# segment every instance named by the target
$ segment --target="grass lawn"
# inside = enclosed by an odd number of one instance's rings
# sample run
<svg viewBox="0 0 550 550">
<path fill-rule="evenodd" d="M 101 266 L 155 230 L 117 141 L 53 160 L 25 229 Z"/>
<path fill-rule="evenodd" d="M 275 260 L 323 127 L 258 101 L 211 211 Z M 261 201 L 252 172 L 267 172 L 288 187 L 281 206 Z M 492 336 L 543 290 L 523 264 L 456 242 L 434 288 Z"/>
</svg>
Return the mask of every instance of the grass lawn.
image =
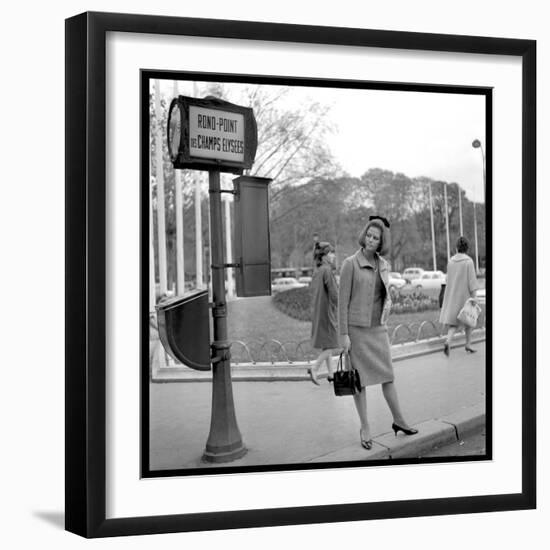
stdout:
<svg viewBox="0 0 550 550">
<path fill-rule="evenodd" d="M 286 315 L 280 311 L 273 305 L 271 297 L 237 299 L 228 303 L 228 335 L 230 342 L 241 341 L 246 343 L 254 354 L 256 360 L 266 360 L 270 353 L 283 356 L 285 352 L 291 358 L 296 354 L 296 345 L 302 343 L 301 347 L 306 356 L 311 354 L 315 355 L 309 344 L 311 329 L 311 323 L 297 320 Z M 391 314 L 388 324 L 390 335 L 398 324 L 420 323 L 426 320 L 437 323 L 439 315 L 439 310 L 433 310 L 415 313 Z M 284 344 L 285 351 L 273 345 L 261 352 L 262 358 L 258 359 L 257 355 L 264 344 L 271 340 L 276 340 Z M 407 330 L 399 331 L 396 340 L 401 341 L 413 339 Z M 234 345 L 231 353 L 237 357 L 242 357 L 240 346 Z M 427 326 L 426 336 L 435 334 L 433 328 Z"/>
</svg>

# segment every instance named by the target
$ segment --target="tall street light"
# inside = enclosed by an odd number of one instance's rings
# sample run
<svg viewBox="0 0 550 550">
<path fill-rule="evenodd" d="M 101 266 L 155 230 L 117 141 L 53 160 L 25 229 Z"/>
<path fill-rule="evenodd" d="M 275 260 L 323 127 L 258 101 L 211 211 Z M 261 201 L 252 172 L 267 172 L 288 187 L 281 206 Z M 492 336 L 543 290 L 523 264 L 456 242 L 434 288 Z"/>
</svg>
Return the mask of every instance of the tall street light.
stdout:
<svg viewBox="0 0 550 550">
<path fill-rule="evenodd" d="M 482 167 L 483 179 L 484 193 L 483 197 L 485 202 L 486 186 L 486 179 L 485 160 L 485 156 L 482 144 L 480 140 L 476 139 L 472 142 L 472 148 L 479 148 L 481 152 L 482 156 Z M 474 233 L 475 237 L 476 257 L 476 272 L 480 271 L 479 270 L 479 264 L 477 228 L 476 204 L 474 198 Z"/>
<path fill-rule="evenodd" d="M 432 192 L 431 181 L 428 181 L 429 191 L 430 213 L 431 228 L 432 246 L 433 270 L 436 271 L 437 269 L 436 255 L 435 236 L 434 226 L 433 205 L 433 201 Z"/>
<path fill-rule="evenodd" d="M 478 243 L 477 224 L 476 207 L 475 198 L 473 202 L 474 216 L 474 229 L 475 251 L 475 255 L 476 273 L 479 273 L 479 260 Z"/>
<path fill-rule="evenodd" d="M 486 170 L 485 166 L 486 166 L 484 149 L 483 148 L 482 144 L 479 139 L 475 139 L 472 143 L 472 147 L 475 148 L 479 148 L 481 152 L 482 158 L 483 179 L 484 191 L 484 195 L 483 197 L 485 202 L 486 190 Z"/>
</svg>

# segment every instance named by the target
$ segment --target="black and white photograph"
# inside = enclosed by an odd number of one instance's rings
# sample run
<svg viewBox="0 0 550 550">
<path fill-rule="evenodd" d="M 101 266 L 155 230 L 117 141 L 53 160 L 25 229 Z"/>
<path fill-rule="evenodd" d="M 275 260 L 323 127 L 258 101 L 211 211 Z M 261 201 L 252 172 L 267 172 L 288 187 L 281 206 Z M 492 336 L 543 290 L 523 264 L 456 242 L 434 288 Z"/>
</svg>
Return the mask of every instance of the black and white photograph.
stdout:
<svg viewBox="0 0 550 550">
<path fill-rule="evenodd" d="M 147 477 L 352 467 L 388 467 L 399 464 L 490 460 L 492 456 L 491 375 L 491 140 L 492 92 L 490 88 L 375 82 L 143 71 L 141 75 L 141 407 L 141 475 Z"/>
<path fill-rule="evenodd" d="M 299 547 L 329 550 L 350 547 L 438 550 L 513 549 L 548 537 L 550 486 L 543 475 L 550 455 L 549 349 L 545 344 L 550 303 L 549 269 L 550 139 L 550 38 L 544 2 L 473 1 L 313 2 L 244 0 L 199 2 L 36 2 L 7 3 L 3 33 L 2 283 L 4 303 L 2 371 L 2 548 L 15 549 L 169 549 L 278 550 Z M 25 113 L 38 111 L 30 126 Z"/>
</svg>

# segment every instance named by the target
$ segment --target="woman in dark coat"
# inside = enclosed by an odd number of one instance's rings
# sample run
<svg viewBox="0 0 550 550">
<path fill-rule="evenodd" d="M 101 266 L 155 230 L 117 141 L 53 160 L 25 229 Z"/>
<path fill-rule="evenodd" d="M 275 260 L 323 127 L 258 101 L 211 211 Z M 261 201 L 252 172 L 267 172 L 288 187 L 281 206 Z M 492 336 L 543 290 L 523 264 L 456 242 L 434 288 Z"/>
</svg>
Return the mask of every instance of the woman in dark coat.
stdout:
<svg viewBox="0 0 550 550">
<path fill-rule="evenodd" d="M 444 347 L 444 352 L 448 357 L 450 353 L 450 346 L 455 332 L 463 324 L 456 318 L 468 299 L 476 300 L 476 293 L 478 285 L 473 260 L 466 254 L 469 248 L 469 244 L 466 238 L 462 236 L 457 241 L 456 247 L 457 253 L 449 260 L 447 268 L 447 276 L 445 292 L 440 315 L 440 323 L 448 327 L 447 338 Z M 472 328 L 468 326 L 464 326 L 466 338 L 465 350 L 473 354 L 476 350 L 471 347 L 471 338 Z"/>
<path fill-rule="evenodd" d="M 335 257 L 334 250 L 331 244 L 327 242 L 316 243 L 314 254 L 314 260 L 317 267 L 313 275 L 311 283 L 312 309 L 312 328 L 311 337 L 312 347 L 322 350 L 313 367 L 308 370 L 312 382 L 318 385 L 317 374 L 324 361 L 327 367 L 329 383 L 333 380 L 332 355 L 338 351 L 339 343 L 337 324 L 338 290 L 334 270 Z"/>
<path fill-rule="evenodd" d="M 414 435 L 419 431 L 408 426 L 403 416 L 394 382 L 390 343 L 386 323 L 391 307 L 391 300 L 389 290 L 389 264 L 382 256 L 389 251 L 389 222 L 384 218 L 372 215 L 359 237 L 360 250 L 343 261 L 340 277 L 339 306 L 339 327 L 343 348 L 349 352 L 352 365 L 359 371 L 362 391 L 353 395 L 360 422 L 360 440 L 363 447 L 368 450 L 373 447 L 368 419 L 365 386 L 381 384 L 384 397 L 393 416 L 392 428 L 396 435 L 400 430 L 406 435 Z"/>
</svg>

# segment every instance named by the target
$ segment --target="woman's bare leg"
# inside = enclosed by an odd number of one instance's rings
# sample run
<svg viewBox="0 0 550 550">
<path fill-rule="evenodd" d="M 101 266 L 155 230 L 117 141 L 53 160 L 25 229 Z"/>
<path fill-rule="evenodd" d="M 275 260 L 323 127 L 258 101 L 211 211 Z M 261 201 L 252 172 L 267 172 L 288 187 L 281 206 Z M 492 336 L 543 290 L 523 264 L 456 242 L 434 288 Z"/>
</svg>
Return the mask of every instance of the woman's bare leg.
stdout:
<svg viewBox="0 0 550 550">
<path fill-rule="evenodd" d="M 308 371 L 313 382 L 317 385 L 320 385 L 317 379 L 317 375 L 320 368 L 323 362 L 330 358 L 330 354 L 331 354 L 333 350 L 327 349 L 321 352 L 315 361 L 313 367 L 309 368 Z"/>
<path fill-rule="evenodd" d="M 334 376 L 333 361 L 332 362 L 334 352 L 339 351 L 336 349 L 327 350 L 330 352 L 327 356 L 325 361 L 327 368 L 328 376 L 332 378 Z"/>
<path fill-rule="evenodd" d="M 323 362 L 327 360 L 327 358 L 329 358 L 332 351 L 333 350 L 327 349 L 321 352 L 315 361 L 314 365 L 313 369 L 314 368 L 315 372 L 317 372 L 321 366 Z"/>
<path fill-rule="evenodd" d="M 457 328 L 456 326 L 449 326 L 447 336 L 446 342 L 449 347 L 451 346 L 452 340 Z"/>
<path fill-rule="evenodd" d="M 393 381 L 391 382 L 387 382 L 382 384 L 382 389 L 384 397 L 389 407 L 392 414 L 394 423 L 398 424 L 399 426 L 407 428 L 409 427 L 403 416 L 400 405 L 395 385 Z"/>
<path fill-rule="evenodd" d="M 371 439 L 370 427 L 368 421 L 367 413 L 366 392 L 366 388 L 362 388 L 362 392 L 353 394 L 354 403 L 360 420 L 361 428 L 361 438 L 366 441 Z"/>
<path fill-rule="evenodd" d="M 471 348 L 471 343 L 472 329 L 473 331 L 472 327 L 466 326 L 465 328 L 466 348 Z"/>
</svg>

